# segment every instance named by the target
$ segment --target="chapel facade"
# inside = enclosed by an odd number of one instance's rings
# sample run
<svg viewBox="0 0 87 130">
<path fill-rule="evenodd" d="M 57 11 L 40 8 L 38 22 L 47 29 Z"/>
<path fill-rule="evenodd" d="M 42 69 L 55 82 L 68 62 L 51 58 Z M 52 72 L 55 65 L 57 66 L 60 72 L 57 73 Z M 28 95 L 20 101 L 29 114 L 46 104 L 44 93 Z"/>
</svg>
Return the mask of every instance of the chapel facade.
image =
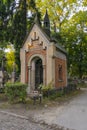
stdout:
<svg viewBox="0 0 87 130">
<path fill-rule="evenodd" d="M 55 88 L 59 88 L 62 87 L 67 86 L 67 63 L 66 52 L 56 41 L 51 38 L 50 33 L 50 22 L 47 11 L 46 12 L 44 19 L 44 27 L 42 28 L 38 21 L 37 15 L 32 26 L 24 42 L 23 46 L 20 51 L 21 69 L 21 82 L 23 83 L 27 83 L 28 85 L 28 92 L 38 89 L 38 86 L 41 84 L 47 85 L 48 84 L 51 82 L 53 83 L 53 87 Z"/>
</svg>

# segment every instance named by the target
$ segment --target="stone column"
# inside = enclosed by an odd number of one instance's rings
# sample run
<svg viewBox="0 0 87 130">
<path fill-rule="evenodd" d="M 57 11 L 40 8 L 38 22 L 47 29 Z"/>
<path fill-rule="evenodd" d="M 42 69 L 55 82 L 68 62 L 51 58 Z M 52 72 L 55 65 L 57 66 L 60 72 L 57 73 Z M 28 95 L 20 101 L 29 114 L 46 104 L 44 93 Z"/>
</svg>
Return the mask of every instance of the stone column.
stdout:
<svg viewBox="0 0 87 130">
<path fill-rule="evenodd" d="M 46 65 L 43 65 L 43 84 L 46 85 Z"/>
<path fill-rule="evenodd" d="M 32 65 L 31 76 L 31 90 L 34 90 L 35 88 L 35 61 L 32 61 Z"/>
<path fill-rule="evenodd" d="M 31 88 L 31 66 L 28 66 L 28 85 L 27 92 L 29 95 Z"/>
</svg>

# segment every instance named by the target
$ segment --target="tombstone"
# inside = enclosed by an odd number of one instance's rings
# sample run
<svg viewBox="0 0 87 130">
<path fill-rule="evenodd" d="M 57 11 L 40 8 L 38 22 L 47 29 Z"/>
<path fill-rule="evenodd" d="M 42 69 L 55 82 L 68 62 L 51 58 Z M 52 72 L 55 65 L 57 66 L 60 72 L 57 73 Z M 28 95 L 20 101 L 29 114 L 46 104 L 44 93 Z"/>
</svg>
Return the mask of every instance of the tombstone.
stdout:
<svg viewBox="0 0 87 130">
<path fill-rule="evenodd" d="M 4 87 L 3 86 L 4 75 L 2 70 L 0 70 L 0 87 Z"/>
<path fill-rule="evenodd" d="M 13 84 L 16 80 L 16 71 L 15 62 L 13 65 L 13 70 L 11 80 Z"/>
<path fill-rule="evenodd" d="M 16 72 L 12 72 L 12 77 L 11 80 L 13 84 L 16 80 Z"/>
</svg>

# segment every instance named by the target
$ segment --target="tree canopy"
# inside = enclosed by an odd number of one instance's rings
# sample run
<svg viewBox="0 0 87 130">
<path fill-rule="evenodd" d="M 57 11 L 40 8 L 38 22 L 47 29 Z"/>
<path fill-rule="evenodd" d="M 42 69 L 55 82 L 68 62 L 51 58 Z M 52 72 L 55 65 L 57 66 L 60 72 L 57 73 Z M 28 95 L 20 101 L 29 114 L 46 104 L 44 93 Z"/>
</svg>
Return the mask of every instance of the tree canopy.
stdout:
<svg viewBox="0 0 87 130">
<path fill-rule="evenodd" d="M 81 78 L 83 77 L 81 76 L 87 75 L 87 69 L 86 71 L 87 63 L 87 8 L 87 1 L 85 0 L 43 0 L 17 0 L 19 1 L 13 0 L 1 0 L 0 3 L 0 58 L 4 55 L 4 51 L 7 46 L 8 45 L 13 44 L 15 51 L 15 61 L 18 67 L 18 72 L 20 72 L 20 59 L 19 52 L 20 54 L 20 49 L 25 38 L 27 31 L 29 31 L 31 25 L 34 19 L 36 12 L 38 15 L 41 22 L 43 18 L 47 8 L 49 16 L 50 17 L 51 27 L 52 36 L 54 36 L 58 42 L 58 44 L 61 44 L 67 50 L 68 64 L 68 71 L 70 76 L 77 76 Z M 0 60 L 0 64 L 1 64 L 1 60 Z"/>
</svg>

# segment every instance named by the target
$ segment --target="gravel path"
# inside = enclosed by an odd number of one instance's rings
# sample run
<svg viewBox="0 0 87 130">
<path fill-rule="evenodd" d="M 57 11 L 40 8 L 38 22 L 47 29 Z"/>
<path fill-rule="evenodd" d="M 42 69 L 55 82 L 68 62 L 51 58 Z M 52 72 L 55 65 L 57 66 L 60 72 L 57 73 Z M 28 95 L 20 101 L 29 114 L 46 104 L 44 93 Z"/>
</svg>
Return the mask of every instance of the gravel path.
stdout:
<svg viewBox="0 0 87 130">
<path fill-rule="evenodd" d="M 87 130 L 87 89 L 86 89 L 82 91 L 84 92 L 83 93 L 74 98 L 71 102 L 70 100 L 70 103 L 64 105 L 59 107 L 57 107 L 54 109 L 50 111 L 42 113 L 41 115 L 41 113 L 37 115 L 35 115 L 35 119 L 39 120 L 37 121 L 42 120 L 44 120 L 46 123 L 51 124 L 57 124 L 61 126 L 65 126 L 63 127 L 76 130 Z M 50 118 L 45 118 L 48 117 Z"/>
<path fill-rule="evenodd" d="M 53 130 L 48 127 L 50 126 L 46 126 L 36 123 L 35 123 L 25 117 L 16 115 L 17 114 L 5 113 L 1 111 L 0 114 L 0 130 Z"/>
</svg>

